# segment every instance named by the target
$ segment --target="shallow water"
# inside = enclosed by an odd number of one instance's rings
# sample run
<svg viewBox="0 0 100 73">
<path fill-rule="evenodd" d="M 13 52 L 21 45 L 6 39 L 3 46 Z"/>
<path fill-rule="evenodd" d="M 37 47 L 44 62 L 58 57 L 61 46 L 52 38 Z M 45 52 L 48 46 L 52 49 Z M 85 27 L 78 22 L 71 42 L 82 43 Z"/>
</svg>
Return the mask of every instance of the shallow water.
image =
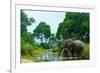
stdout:
<svg viewBox="0 0 100 73">
<path fill-rule="evenodd" d="M 57 56 L 59 55 L 57 53 L 53 53 L 52 50 L 53 49 L 47 49 L 47 53 L 46 54 L 38 55 L 37 58 L 38 60 L 43 61 L 62 61 L 62 58 Z"/>
</svg>

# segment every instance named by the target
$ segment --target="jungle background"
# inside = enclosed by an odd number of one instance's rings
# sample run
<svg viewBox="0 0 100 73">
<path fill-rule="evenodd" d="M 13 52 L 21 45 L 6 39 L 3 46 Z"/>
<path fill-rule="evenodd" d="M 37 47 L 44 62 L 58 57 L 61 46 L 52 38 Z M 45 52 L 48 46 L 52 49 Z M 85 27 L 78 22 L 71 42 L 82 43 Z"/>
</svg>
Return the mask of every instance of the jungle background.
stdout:
<svg viewBox="0 0 100 73">
<path fill-rule="evenodd" d="M 89 59 L 89 54 L 90 56 L 89 49 L 89 39 L 90 41 L 89 37 L 90 39 L 89 33 L 90 35 L 89 26 L 89 13 L 75 12 L 65 12 L 65 17 L 64 15 L 63 21 L 58 24 L 58 28 L 54 30 L 58 30 L 57 31 L 56 33 L 52 33 L 51 30 L 50 24 L 46 23 L 45 21 L 41 21 L 36 28 L 32 31 L 34 32 L 29 32 L 28 30 L 28 26 L 34 25 L 34 23 L 37 23 L 36 19 L 33 18 L 35 17 L 28 17 L 28 16 L 25 12 L 25 10 L 21 10 L 20 13 L 21 21 L 20 19 L 21 25 L 21 63 L 32 62 L 39 62 L 56 61 L 60 61 L 59 57 L 58 59 L 57 57 L 59 49 L 59 43 L 64 40 L 67 39 L 71 38 L 72 39 L 77 39 L 83 41 L 85 44 L 84 50 L 82 54 L 82 60 L 86 60 Z M 38 40 L 40 41 L 37 41 Z"/>
</svg>

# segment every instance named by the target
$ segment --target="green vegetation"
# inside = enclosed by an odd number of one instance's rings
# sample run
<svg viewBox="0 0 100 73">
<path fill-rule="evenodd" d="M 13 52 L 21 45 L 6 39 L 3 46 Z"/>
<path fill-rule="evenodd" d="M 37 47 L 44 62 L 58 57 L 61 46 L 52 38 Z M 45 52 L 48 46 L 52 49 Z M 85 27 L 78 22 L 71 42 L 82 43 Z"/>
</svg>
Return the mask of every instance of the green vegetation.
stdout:
<svg viewBox="0 0 100 73">
<path fill-rule="evenodd" d="M 38 61 L 37 57 L 35 56 L 40 55 L 47 53 L 46 52 L 46 50 L 41 47 L 38 47 L 38 45 L 34 45 L 24 41 L 25 40 L 22 40 L 21 45 L 21 55 L 23 59 L 26 59 L 34 61 Z"/>
<path fill-rule="evenodd" d="M 38 58 L 37 60 L 36 55 L 41 55 L 47 52 L 40 46 L 34 43 L 35 42 L 33 38 L 34 38 L 34 34 L 33 34 L 29 32 L 27 32 L 27 26 L 29 26 L 36 21 L 34 20 L 36 19 L 31 18 L 27 18 L 29 17 L 23 12 L 25 11 L 21 10 L 21 57 L 22 59 L 26 59 L 34 61 L 38 61 Z"/>
<path fill-rule="evenodd" d="M 89 51 L 89 47 L 90 49 L 89 44 L 89 13 L 85 13 L 73 12 L 66 12 L 65 17 L 63 21 L 64 22 L 59 23 L 58 25 L 59 25 L 56 33 L 51 33 L 51 30 L 50 25 L 45 22 L 41 21 L 35 29 L 35 31 L 34 29 L 32 34 L 32 32 L 28 32 L 27 30 L 27 26 L 31 26 L 32 24 L 36 23 L 35 19 L 31 17 L 29 19 L 28 17 L 25 13 L 24 10 L 21 10 L 21 59 L 24 60 L 24 59 L 30 61 L 34 62 L 38 62 L 43 61 L 40 56 L 45 55 L 43 54 L 47 54 L 47 50 L 49 49 L 53 49 L 52 50 L 53 55 L 55 53 L 57 54 L 59 50 L 59 45 L 60 47 L 59 42 L 60 44 L 62 40 L 69 39 L 69 38 L 82 40 L 85 44 L 85 48 L 83 53 L 82 55 L 82 59 L 89 59 L 90 54 Z M 36 40 L 40 40 L 40 43 L 36 42 Z"/>
<path fill-rule="evenodd" d="M 44 39 L 46 43 L 51 34 L 50 26 L 48 25 L 44 22 L 40 22 L 39 24 L 33 32 L 36 38 L 41 40 L 41 44 L 43 42 L 43 38 Z"/>
<path fill-rule="evenodd" d="M 82 56 L 83 59 L 90 59 L 90 48 L 89 44 L 85 44 L 84 49 Z"/>
<path fill-rule="evenodd" d="M 58 39 L 65 39 L 72 38 L 82 40 L 82 41 L 90 43 L 89 42 L 89 13 L 85 13 L 73 12 L 67 12 L 63 21 L 63 22 L 60 23 L 58 29 L 56 36 Z"/>
</svg>

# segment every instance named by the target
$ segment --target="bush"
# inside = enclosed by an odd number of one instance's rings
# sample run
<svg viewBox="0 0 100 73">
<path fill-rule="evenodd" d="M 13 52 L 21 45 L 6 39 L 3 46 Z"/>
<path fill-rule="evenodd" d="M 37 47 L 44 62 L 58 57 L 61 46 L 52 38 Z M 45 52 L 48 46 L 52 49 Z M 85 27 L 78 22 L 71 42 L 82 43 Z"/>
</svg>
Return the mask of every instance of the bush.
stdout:
<svg viewBox="0 0 100 73">
<path fill-rule="evenodd" d="M 83 47 L 85 47 L 82 55 L 82 59 L 89 59 L 90 57 L 90 49 L 89 51 L 90 47 L 89 44 L 85 44 L 85 46 Z"/>
<path fill-rule="evenodd" d="M 38 61 L 37 57 L 35 56 L 37 55 L 41 55 L 46 53 L 46 50 L 44 49 L 40 46 L 35 45 L 31 44 L 30 43 L 23 40 L 21 42 L 21 55 L 22 59 L 26 59 L 34 61 Z"/>
<path fill-rule="evenodd" d="M 33 51 L 35 47 L 31 44 L 27 42 L 26 42 L 23 40 L 22 39 L 21 46 L 21 51 L 22 57 L 24 55 L 28 55 L 32 56 L 32 51 Z"/>
</svg>

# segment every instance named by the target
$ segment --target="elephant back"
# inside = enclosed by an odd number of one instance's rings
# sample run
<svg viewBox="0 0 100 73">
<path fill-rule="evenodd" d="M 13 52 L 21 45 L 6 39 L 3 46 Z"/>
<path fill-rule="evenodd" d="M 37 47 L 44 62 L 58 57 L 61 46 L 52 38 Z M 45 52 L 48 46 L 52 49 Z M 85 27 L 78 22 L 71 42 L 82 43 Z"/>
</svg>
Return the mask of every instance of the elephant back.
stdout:
<svg viewBox="0 0 100 73">
<path fill-rule="evenodd" d="M 79 51 L 79 50 L 83 50 L 84 48 L 84 43 L 83 42 L 79 40 L 75 40 L 74 42 L 73 40 L 73 49 Z"/>
<path fill-rule="evenodd" d="M 84 43 L 83 42 L 79 40 L 75 40 L 74 43 L 75 44 L 78 46 L 84 46 Z"/>
</svg>

